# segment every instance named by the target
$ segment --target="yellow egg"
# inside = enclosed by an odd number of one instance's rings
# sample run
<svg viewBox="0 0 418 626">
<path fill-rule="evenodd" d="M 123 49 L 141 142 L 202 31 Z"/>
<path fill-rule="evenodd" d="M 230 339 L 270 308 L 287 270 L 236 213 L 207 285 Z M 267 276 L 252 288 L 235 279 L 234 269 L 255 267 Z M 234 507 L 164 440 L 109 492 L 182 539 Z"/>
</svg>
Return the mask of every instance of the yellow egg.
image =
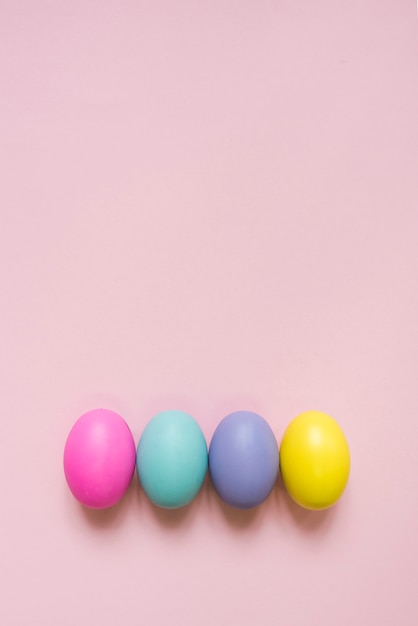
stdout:
<svg viewBox="0 0 418 626">
<path fill-rule="evenodd" d="M 341 496 L 346 486 L 350 470 L 350 454 L 347 442 L 342 430 L 335 420 L 328 415 L 318 411 L 309 411 L 299 415 L 290 423 L 285 432 L 280 447 L 280 466 L 284 484 L 291 498 L 304 508 L 315 510 L 325 509 L 333 505 Z"/>
</svg>

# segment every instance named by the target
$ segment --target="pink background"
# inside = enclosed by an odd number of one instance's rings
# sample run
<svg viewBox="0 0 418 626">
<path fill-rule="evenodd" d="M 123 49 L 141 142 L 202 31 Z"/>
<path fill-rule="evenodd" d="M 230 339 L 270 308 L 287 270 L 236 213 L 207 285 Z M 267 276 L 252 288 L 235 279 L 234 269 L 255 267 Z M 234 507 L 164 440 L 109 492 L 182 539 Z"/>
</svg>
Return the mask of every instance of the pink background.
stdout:
<svg viewBox="0 0 418 626">
<path fill-rule="evenodd" d="M 418 292 L 418 39 L 414 0 L 214 0 L 67 2 L 0 1 L 0 249 L 1 323 L 0 468 L 2 495 L 0 522 L 1 624 L 7 626 L 150 624 L 180 626 L 418 624 L 417 440 Z M 171 407 L 189 411 L 200 421 L 208 440 L 220 419 L 231 410 L 246 408 L 262 412 L 280 439 L 289 420 L 312 407 L 331 413 L 344 428 L 353 453 L 350 484 L 340 504 L 328 513 L 309 513 L 292 505 L 280 484 L 265 505 L 247 514 L 221 506 L 208 483 L 190 508 L 172 514 L 152 508 L 135 481 L 121 505 L 106 513 L 86 512 L 70 496 L 62 471 L 62 450 L 68 430 L 82 412 L 100 405 L 124 415 L 137 439 L 152 414 Z"/>
</svg>

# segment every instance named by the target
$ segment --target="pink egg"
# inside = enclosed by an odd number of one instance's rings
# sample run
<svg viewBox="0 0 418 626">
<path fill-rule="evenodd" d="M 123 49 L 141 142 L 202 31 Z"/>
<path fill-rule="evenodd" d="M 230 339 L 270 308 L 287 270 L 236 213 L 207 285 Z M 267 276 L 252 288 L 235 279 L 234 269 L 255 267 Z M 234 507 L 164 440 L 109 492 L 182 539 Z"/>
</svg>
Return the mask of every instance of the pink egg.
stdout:
<svg viewBox="0 0 418 626">
<path fill-rule="evenodd" d="M 96 409 L 86 413 L 79 418 L 69 433 L 64 450 L 64 470 L 66 479 L 70 489 L 76 499 L 84 505 L 91 508 L 100 509 L 110 507 L 118 502 L 124 495 L 130 483 L 135 469 L 136 449 L 132 434 L 127 424 L 120 415 L 110 410 L 104 409 Z"/>
</svg>

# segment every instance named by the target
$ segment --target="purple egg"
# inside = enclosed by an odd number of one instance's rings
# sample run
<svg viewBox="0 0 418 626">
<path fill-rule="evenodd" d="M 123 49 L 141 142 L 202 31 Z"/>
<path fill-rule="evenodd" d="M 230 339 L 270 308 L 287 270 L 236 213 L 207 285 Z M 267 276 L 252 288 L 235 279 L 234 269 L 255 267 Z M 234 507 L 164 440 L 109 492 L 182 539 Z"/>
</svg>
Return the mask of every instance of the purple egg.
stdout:
<svg viewBox="0 0 418 626">
<path fill-rule="evenodd" d="M 279 458 L 278 445 L 273 432 L 268 423 L 259 414 L 248 411 L 236 411 L 225 417 L 217 427 L 210 443 L 209 456 L 209 468 L 212 481 L 216 491 L 222 500 L 234 507 L 242 509 L 252 508 L 260 504 L 268 497 L 274 486 L 279 468 Z"/>
</svg>

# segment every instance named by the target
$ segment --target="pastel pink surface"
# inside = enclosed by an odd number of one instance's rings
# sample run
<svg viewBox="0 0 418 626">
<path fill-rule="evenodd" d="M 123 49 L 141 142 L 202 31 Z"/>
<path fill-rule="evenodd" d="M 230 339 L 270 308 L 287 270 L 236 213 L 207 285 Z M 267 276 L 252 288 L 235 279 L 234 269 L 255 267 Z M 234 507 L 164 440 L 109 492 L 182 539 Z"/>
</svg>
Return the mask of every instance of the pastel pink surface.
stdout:
<svg viewBox="0 0 418 626">
<path fill-rule="evenodd" d="M 416 626 L 418 622 L 418 490 L 418 323 L 418 39 L 415 0 L 106 0 L 102 1 L 1 0 L 0 5 L 0 385 L 0 474 L 2 478 L 0 528 L 1 626 L 112 626 L 120 623 L 159 626 Z M 234 513 L 222 506 L 208 483 L 190 509 L 172 513 L 156 511 L 138 487 L 136 476 L 120 504 L 106 511 L 85 510 L 70 495 L 62 468 L 63 446 L 75 417 L 96 406 L 108 407 L 126 418 L 136 441 L 151 415 L 172 407 L 189 412 L 200 422 L 208 441 L 220 419 L 236 409 L 253 410 L 266 418 L 279 442 L 292 417 L 313 408 L 333 415 L 345 432 L 352 455 L 352 470 L 346 492 L 334 510 L 316 516 L 291 504 L 279 482 L 267 502 L 254 513 Z"/>
<path fill-rule="evenodd" d="M 106 409 L 96 409 L 86 413 L 79 418 L 72 428 L 67 438 L 64 453 L 64 469 L 67 482 L 75 498 L 88 507 L 100 509 L 110 507 L 120 501 L 127 489 L 134 473 L 136 456 L 136 447 L 130 429 L 121 416 L 114 412 Z"/>
</svg>

